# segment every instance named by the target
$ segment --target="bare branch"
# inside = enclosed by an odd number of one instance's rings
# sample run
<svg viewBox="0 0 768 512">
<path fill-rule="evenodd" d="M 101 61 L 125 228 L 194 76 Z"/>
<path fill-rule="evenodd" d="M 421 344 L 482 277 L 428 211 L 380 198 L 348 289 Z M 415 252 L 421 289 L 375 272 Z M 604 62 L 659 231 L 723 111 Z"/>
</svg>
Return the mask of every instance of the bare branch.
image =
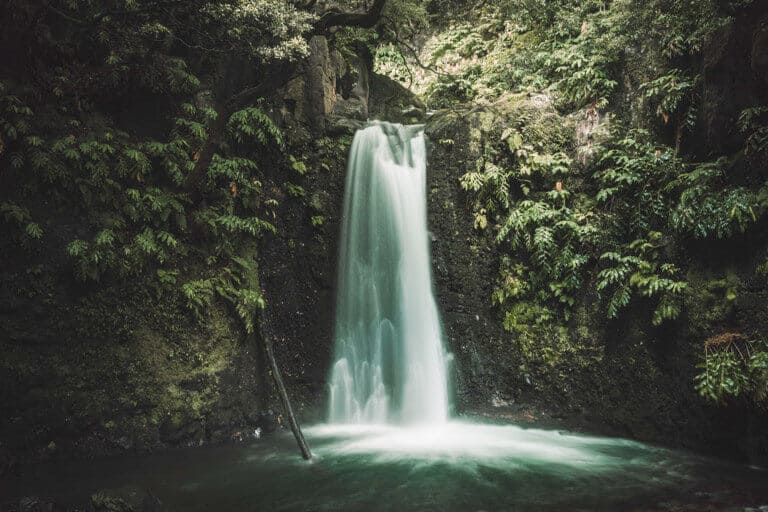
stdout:
<svg viewBox="0 0 768 512">
<path fill-rule="evenodd" d="M 319 35 L 327 33 L 331 28 L 338 27 L 350 27 L 371 28 L 377 24 L 380 19 L 387 0 L 375 0 L 367 12 L 361 13 L 356 13 L 335 11 L 331 11 L 324 13 L 313 27 L 312 34 Z"/>
<path fill-rule="evenodd" d="M 431 66 L 424 64 L 420 59 L 419 52 L 409 44 L 402 39 L 399 34 L 394 28 L 390 28 L 389 30 L 391 38 L 399 45 L 409 51 L 412 55 L 413 60 L 418 67 L 442 77 L 452 77 L 453 75 L 437 69 Z M 394 21 L 385 16 L 383 18 L 389 21 L 392 27 L 396 27 Z M 407 69 L 408 65 L 404 56 L 402 56 L 402 52 L 400 52 Z"/>
</svg>

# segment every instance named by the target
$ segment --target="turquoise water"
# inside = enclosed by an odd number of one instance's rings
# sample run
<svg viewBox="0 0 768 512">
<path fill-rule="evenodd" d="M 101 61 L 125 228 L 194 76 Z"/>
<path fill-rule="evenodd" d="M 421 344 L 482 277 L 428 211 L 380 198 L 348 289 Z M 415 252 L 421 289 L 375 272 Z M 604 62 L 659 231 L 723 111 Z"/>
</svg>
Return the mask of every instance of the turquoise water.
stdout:
<svg viewBox="0 0 768 512">
<path fill-rule="evenodd" d="M 442 429 L 418 428 L 327 426 L 308 427 L 306 432 L 317 458 L 311 463 L 302 462 L 290 435 L 282 432 L 247 445 L 176 450 L 145 457 L 127 457 L 89 461 L 50 463 L 26 470 L 21 478 L 10 478 L 0 482 L 0 503 L 26 495 L 53 496 L 79 504 L 97 489 L 134 485 L 152 491 L 172 511 L 376 511 L 431 510 L 464 511 L 665 510 L 742 510 L 728 507 L 768 505 L 768 477 L 763 471 L 623 440 L 576 435 L 549 430 L 523 429 L 515 426 L 479 425 L 451 422 Z M 690 508 L 659 508 L 673 502 Z"/>
</svg>

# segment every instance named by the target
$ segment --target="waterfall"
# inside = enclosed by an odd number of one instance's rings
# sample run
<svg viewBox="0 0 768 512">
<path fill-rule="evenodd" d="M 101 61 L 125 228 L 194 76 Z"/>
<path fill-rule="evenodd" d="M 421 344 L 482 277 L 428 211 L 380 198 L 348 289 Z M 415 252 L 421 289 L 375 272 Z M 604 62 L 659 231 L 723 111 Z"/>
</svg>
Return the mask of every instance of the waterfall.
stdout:
<svg viewBox="0 0 768 512">
<path fill-rule="evenodd" d="M 331 369 L 329 416 L 330 423 L 442 423 L 448 420 L 447 355 L 443 347 L 441 325 L 432 288 L 431 268 L 426 209 L 426 147 L 423 126 L 406 126 L 375 122 L 355 135 L 350 155 L 346 182 L 340 256 L 335 333 L 335 362 Z"/>
</svg>

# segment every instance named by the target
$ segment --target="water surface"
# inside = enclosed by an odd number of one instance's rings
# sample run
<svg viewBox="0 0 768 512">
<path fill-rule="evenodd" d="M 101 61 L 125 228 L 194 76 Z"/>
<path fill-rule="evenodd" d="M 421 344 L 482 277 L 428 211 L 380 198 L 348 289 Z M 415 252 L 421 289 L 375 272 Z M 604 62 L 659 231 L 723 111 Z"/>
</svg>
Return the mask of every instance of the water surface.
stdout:
<svg viewBox="0 0 768 512">
<path fill-rule="evenodd" d="M 70 461 L 40 465 L 19 477 L 0 482 L 0 502 L 26 495 L 56 496 L 76 504 L 98 489 L 122 487 L 127 484 L 149 489 L 172 511 L 365 511 L 442 510 L 450 511 L 679 510 L 733 510 L 768 504 L 768 477 L 764 471 L 620 439 L 585 436 L 550 430 L 526 429 L 510 425 L 488 425 L 450 422 L 441 427 L 343 426 L 321 425 L 305 429 L 317 458 L 311 463 L 301 461 L 290 434 L 282 432 L 250 444 L 176 450 L 145 457 L 127 457 L 88 461 Z"/>
</svg>

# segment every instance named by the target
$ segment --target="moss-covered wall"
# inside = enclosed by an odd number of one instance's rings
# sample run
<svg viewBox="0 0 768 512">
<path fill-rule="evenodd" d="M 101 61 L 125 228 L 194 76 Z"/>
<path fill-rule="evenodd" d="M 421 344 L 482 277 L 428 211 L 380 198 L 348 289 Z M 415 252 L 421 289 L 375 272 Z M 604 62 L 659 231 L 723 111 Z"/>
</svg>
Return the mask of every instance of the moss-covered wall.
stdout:
<svg viewBox="0 0 768 512">
<path fill-rule="evenodd" d="M 165 283 L 150 267 L 142 277 L 107 274 L 98 283 L 78 281 L 66 250 L 66 241 L 88 230 L 88 220 L 69 212 L 50 212 L 54 205 L 39 204 L 46 238 L 38 245 L 17 246 L 18 237 L 0 237 L 0 447 L 0 473 L 26 459 L 146 451 L 164 447 L 249 439 L 258 426 L 268 430 L 281 420 L 281 407 L 263 360 L 261 336 L 270 336 L 295 408 L 303 421 L 319 421 L 324 415 L 325 383 L 332 356 L 337 250 L 347 158 L 354 130 L 370 116 L 413 121 L 421 118 L 420 102 L 403 88 L 385 78 L 370 75 L 360 58 L 342 56 L 326 38 L 317 36 L 311 41 L 312 54 L 296 77 L 270 98 L 271 115 L 283 131 L 286 142 L 286 165 L 264 165 L 262 183 L 264 211 L 277 232 L 264 234 L 255 255 L 266 306 L 254 336 L 247 336 L 237 315 L 221 300 L 196 317 L 176 285 L 207 269 L 188 268 L 190 262 L 176 261 L 175 283 Z M 145 111 L 137 107 L 134 112 L 153 130 L 154 104 Z"/>
<path fill-rule="evenodd" d="M 0 474 L 20 460 L 77 455 L 87 456 L 126 451 L 142 452 L 163 447 L 249 439 L 259 426 L 269 430 L 281 412 L 262 358 L 260 335 L 271 335 L 291 393 L 300 409 L 315 418 L 330 353 L 337 230 L 349 136 L 311 138 L 317 123 L 308 102 L 325 100 L 312 95 L 329 85 L 315 82 L 308 70 L 275 95 L 276 120 L 282 124 L 290 151 L 305 167 L 306 175 L 285 166 L 265 168 L 263 200 L 272 199 L 271 215 L 279 235 L 265 235 L 258 255 L 259 271 L 268 305 L 261 330 L 249 338 L 235 312 L 219 300 L 196 318 L 181 294 L 179 282 L 207 270 L 189 267 L 189 260 L 173 262 L 179 273 L 166 282 L 148 266 L 143 276 L 107 274 L 98 282 L 79 281 L 66 252 L 67 239 L 88 231 L 90 220 L 41 202 L 38 214 L 46 235 L 40 243 L 17 246 L 20 239 L 9 232 L 0 237 L 0 438 Z M 334 70 L 328 49 L 318 40 L 320 65 L 322 69 Z M 286 182 L 302 187 L 305 195 L 296 198 L 289 193 Z M 137 108 L 137 115 L 153 119 L 152 113 Z M 335 78 L 321 73 L 320 81 Z"/>
<path fill-rule="evenodd" d="M 649 304 L 639 300 L 617 320 L 608 320 L 592 286 L 583 287 L 570 319 L 557 318 L 540 324 L 533 316 L 508 333 L 503 328 L 503 313 L 492 305 L 492 293 L 499 280 L 499 262 L 504 250 L 494 242 L 494 230 L 476 225 L 474 198 L 462 189 L 459 178 L 484 159 L 484 148 L 510 125 L 522 131 L 527 140 L 543 140 L 578 156 L 582 150 L 578 131 L 584 128 L 580 113 L 567 116 L 557 113 L 544 96 L 511 94 L 488 106 L 461 107 L 438 112 L 426 123 L 431 145 L 429 168 L 428 197 L 436 291 L 445 323 L 446 339 L 455 358 L 458 411 L 554 422 L 571 427 L 708 451 L 727 456 L 763 462 L 768 456 L 767 417 L 763 409 L 746 399 L 720 404 L 708 403 L 695 391 L 694 380 L 707 338 L 726 332 L 735 332 L 750 338 L 767 336 L 768 280 L 753 271 L 765 255 L 765 241 L 758 231 L 727 242 L 686 246 L 689 285 L 684 300 L 684 315 L 676 321 L 653 327 L 648 317 Z M 599 137 L 602 120 L 590 128 Z M 570 184 L 572 191 L 583 185 L 577 181 Z M 536 315 L 534 310 L 520 315 Z"/>
<path fill-rule="evenodd" d="M 55 245 L 55 240 L 38 249 L 32 258 L 5 238 L 0 248 L 5 264 L 0 275 L 0 391 L 0 449 L 7 455 L 23 453 L 52 457 L 64 453 L 94 454 L 128 450 L 150 450 L 163 446 L 227 440 L 256 426 L 265 392 L 256 376 L 261 372 L 255 348 L 247 344 L 240 327 L 223 307 L 215 307 L 203 322 L 196 321 L 178 295 L 164 290 L 152 276 L 124 282 L 104 282 L 97 289 L 75 280 L 66 262 L 54 256 L 64 251 Z M 49 233 L 69 229 L 73 225 L 63 222 L 45 226 Z"/>
</svg>

